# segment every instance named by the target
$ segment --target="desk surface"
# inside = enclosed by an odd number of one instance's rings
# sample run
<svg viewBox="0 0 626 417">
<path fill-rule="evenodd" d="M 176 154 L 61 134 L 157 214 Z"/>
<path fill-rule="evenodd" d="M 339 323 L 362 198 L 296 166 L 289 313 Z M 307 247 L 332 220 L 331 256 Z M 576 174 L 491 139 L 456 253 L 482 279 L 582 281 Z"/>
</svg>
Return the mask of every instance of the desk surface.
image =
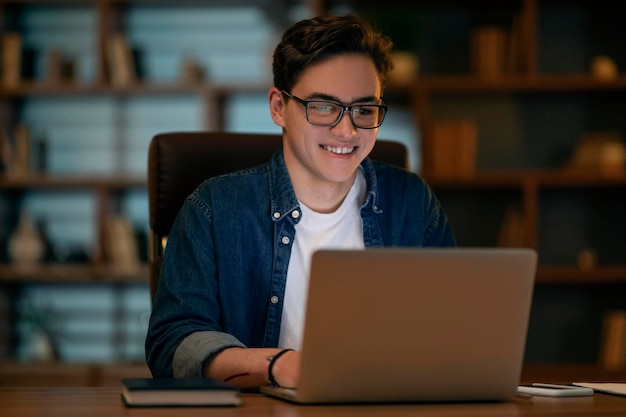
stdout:
<svg viewBox="0 0 626 417">
<path fill-rule="evenodd" d="M 596 394 L 592 397 L 568 398 L 559 399 L 543 397 L 517 398 L 510 402 L 489 404 L 442 404 L 380 405 L 330 405 L 300 406 L 265 397 L 259 394 L 243 394 L 243 405 L 238 407 L 216 408 L 125 408 L 120 399 L 120 388 L 0 388 L 0 408 L 2 416 L 39 417 L 115 417 L 119 416 L 182 417 L 191 416 L 234 417 L 301 417 L 327 415 L 335 417 L 360 417 L 377 416 L 392 417 L 415 416 L 466 417 L 553 416 L 586 416 L 626 416 L 626 398 L 601 394 Z"/>
</svg>

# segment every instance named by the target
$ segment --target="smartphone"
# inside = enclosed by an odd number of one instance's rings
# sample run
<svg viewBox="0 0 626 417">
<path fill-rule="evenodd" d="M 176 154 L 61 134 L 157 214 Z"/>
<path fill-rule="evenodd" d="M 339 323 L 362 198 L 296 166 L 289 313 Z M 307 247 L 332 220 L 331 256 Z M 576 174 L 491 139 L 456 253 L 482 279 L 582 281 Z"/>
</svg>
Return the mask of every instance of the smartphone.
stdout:
<svg viewBox="0 0 626 417">
<path fill-rule="evenodd" d="M 534 383 L 530 386 L 518 386 L 518 393 L 540 396 L 561 397 L 574 397 L 589 396 L 593 395 L 593 390 L 589 388 L 567 385 Z"/>
</svg>

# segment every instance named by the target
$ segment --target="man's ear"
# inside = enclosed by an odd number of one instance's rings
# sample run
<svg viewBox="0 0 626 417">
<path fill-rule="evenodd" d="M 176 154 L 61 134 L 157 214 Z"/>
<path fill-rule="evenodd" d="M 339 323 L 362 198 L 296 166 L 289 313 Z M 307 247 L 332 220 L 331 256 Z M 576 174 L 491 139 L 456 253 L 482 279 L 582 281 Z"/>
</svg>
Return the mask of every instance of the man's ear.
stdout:
<svg viewBox="0 0 626 417">
<path fill-rule="evenodd" d="M 285 104 L 282 93 L 276 87 L 272 87 L 269 91 L 268 96 L 270 112 L 272 118 L 275 124 L 284 128 L 285 126 L 285 119 L 284 115 L 285 109 Z"/>
</svg>

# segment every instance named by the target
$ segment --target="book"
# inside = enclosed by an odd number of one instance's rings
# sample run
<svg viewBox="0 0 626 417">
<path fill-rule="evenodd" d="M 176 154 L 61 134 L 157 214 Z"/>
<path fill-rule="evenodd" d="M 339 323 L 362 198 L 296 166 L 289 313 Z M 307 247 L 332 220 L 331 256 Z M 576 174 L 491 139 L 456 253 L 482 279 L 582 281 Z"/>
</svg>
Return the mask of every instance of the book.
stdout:
<svg viewBox="0 0 626 417">
<path fill-rule="evenodd" d="M 14 312 L 14 304 L 11 299 L 11 296 L 8 291 L 0 291 L 0 357 L 7 358 L 13 353 L 13 348 L 15 341 L 16 343 L 13 328 Z M 4 208 L 0 205 L 0 211 Z"/>
<path fill-rule="evenodd" d="M 240 391 L 235 386 L 219 380 L 204 378 L 161 378 L 157 379 L 147 378 L 127 378 L 122 380 L 122 400 L 127 407 L 140 407 L 163 406 L 173 407 L 190 406 L 236 406 L 241 404 Z"/>
<path fill-rule="evenodd" d="M 447 119 L 445 120 L 434 120 L 432 127 L 432 137 L 431 170 L 433 175 L 439 178 L 460 177 L 468 177 L 475 174 L 476 166 L 478 139 L 478 132 L 476 122 L 470 119 Z"/>
<path fill-rule="evenodd" d="M 474 74 L 480 77 L 490 79 L 496 79 L 502 76 L 505 71 L 507 56 L 507 43 L 508 35 L 505 29 L 495 26 L 486 26 L 473 29 L 471 33 L 471 64 Z"/>
<path fill-rule="evenodd" d="M 432 127 L 432 154 L 430 160 L 432 174 L 438 177 L 454 175 L 455 167 L 455 159 L 456 150 L 455 141 L 457 137 L 456 132 L 456 125 L 453 121 L 434 120 Z"/>
<path fill-rule="evenodd" d="M 622 310 L 608 311 L 604 316 L 603 323 L 602 338 L 600 348 L 599 362 L 603 368 L 611 370 L 617 370 L 626 369 L 626 311 Z"/>
<path fill-rule="evenodd" d="M 8 175 L 12 167 L 13 153 L 13 148 L 8 132 L 3 128 L 0 132 L 0 176 L 4 176 Z"/>
<path fill-rule="evenodd" d="M 525 220 L 522 210 L 516 205 L 512 204 L 507 207 L 498 234 L 497 247 L 524 247 L 526 241 L 525 228 L 524 224 Z"/>
<path fill-rule="evenodd" d="M 13 158 L 11 170 L 11 174 L 14 178 L 18 178 L 22 179 L 28 177 L 30 170 L 30 132 L 28 126 L 24 123 L 19 123 L 14 130 L 14 139 Z"/>
<path fill-rule="evenodd" d="M 524 55 L 525 51 L 524 44 L 525 39 L 523 31 L 523 24 L 521 23 L 522 17 L 519 15 L 514 15 L 512 25 L 507 37 L 506 53 L 504 67 L 505 74 L 520 74 L 524 73 Z"/>
<path fill-rule="evenodd" d="M 0 47 L 2 54 L 0 61 L 2 65 L 1 71 L 3 84 L 7 87 L 16 87 L 21 83 L 22 53 L 22 38 L 20 34 L 16 32 L 10 32 L 2 36 L 2 43 Z"/>
</svg>

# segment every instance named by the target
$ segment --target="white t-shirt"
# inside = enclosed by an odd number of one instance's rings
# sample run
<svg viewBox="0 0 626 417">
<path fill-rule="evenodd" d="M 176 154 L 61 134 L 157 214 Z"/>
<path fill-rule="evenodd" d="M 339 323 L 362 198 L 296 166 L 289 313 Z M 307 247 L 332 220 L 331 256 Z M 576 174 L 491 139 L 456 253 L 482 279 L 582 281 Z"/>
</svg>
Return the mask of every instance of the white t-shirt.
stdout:
<svg viewBox="0 0 626 417">
<path fill-rule="evenodd" d="M 316 250 L 324 248 L 340 248 L 363 249 L 364 245 L 360 209 L 365 200 L 367 191 L 365 177 L 360 167 L 353 185 L 339 208 L 334 213 L 320 213 L 313 211 L 300 202 L 300 206 L 302 214 L 300 222 L 295 226 L 295 239 L 292 249 L 288 269 L 279 341 L 279 347 L 285 348 L 300 349 L 302 340 L 307 295 L 311 256 Z"/>
</svg>

